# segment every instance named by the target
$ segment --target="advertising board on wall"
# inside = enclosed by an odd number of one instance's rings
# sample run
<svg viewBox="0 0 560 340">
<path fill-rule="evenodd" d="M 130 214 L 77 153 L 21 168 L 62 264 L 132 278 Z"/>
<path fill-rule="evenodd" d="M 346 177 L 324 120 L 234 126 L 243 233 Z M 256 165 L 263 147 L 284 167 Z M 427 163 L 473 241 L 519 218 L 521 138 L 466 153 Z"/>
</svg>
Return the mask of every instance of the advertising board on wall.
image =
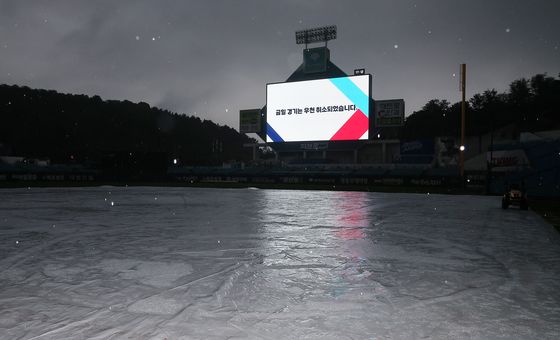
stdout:
<svg viewBox="0 0 560 340">
<path fill-rule="evenodd" d="M 421 164 L 425 164 L 433 162 L 435 151 L 435 144 L 433 139 L 417 139 L 419 140 L 406 141 L 402 142 L 400 146 L 400 163 Z"/>
<path fill-rule="evenodd" d="M 257 133 L 261 132 L 261 109 L 249 109 L 247 110 L 240 110 L 240 125 L 239 129 L 240 133 Z"/>
<path fill-rule="evenodd" d="M 367 140 L 368 138 L 371 89 L 371 75 L 354 76 L 282 83 L 267 84 L 267 142 L 335 141 L 342 140 Z"/>
<path fill-rule="evenodd" d="M 493 171 L 516 171 L 525 168 L 529 167 L 529 161 L 527 155 L 523 149 L 515 149 L 511 150 L 496 150 L 487 152 L 487 162 L 490 162 Z"/>
<path fill-rule="evenodd" d="M 375 100 L 375 127 L 383 127 L 400 126 L 404 125 L 404 99 L 396 99 L 392 100 Z"/>
</svg>

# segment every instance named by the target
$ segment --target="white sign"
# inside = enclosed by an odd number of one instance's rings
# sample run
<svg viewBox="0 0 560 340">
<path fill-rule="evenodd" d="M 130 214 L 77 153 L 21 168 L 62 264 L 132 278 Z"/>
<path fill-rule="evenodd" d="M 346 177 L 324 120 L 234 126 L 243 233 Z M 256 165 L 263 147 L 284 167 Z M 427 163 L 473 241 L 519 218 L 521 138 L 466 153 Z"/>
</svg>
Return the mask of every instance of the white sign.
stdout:
<svg viewBox="0 0 560 340">
<path fill-rule="evenodd" d="M 524 150 L 520 149 L 515 149 L 511 150 L 495 150 L 491 152 L 489 150 L 487 153 L 487 161 L 489 161 L 494 172 L 495 171 L 515 171 L 524 168 L 529 167 L 529 161 L 526 155 Z"/>
<path fill-rule="evenodd" d="M 400 126 L 404 125 L 404 99 L 396 99 L 394 100 L 375 100 L 375 119 L 376 123 L 375 126 L 378 127 Z"/>
<path fill-rule="evenodd" d="M 267 142 L 323 141 L 368 139 L 370 91 L 371 75 L 360 75 L 356 76 L 271 84 L 267 84 Z"/>
</svg>

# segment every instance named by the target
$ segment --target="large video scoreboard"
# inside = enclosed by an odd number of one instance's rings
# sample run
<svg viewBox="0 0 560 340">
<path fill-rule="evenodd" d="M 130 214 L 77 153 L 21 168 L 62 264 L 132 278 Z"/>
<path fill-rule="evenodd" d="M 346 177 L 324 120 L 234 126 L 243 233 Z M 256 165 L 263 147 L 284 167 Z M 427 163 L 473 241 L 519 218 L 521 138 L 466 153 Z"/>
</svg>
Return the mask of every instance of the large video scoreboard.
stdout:
<svg viewBox="0 0 560 340">
<path fill-rule="evenodd" d="M 333 141 L 348 140 L 368 140 L 371 87 L 371 74 L 354 76 L 282 83 L 267 84 L 267 117 L 266 136 L 267 142 Z"/>
</svg>

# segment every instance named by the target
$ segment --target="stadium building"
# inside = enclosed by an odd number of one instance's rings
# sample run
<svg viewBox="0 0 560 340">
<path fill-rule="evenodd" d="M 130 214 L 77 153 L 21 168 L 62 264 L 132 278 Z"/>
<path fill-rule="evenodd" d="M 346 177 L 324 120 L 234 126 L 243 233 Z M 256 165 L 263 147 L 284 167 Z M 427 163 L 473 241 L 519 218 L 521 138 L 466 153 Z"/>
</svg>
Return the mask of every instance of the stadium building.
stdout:
<svg viewBox="0 0 560 340">
<path fill-rule="evenodd" d="M 353 76 L 344 72 L 331 61 L 327 42 L 336 38 L 336 25 L 296 32 L 296 43 L 305 45 L 303 52 L 303 62 L 284 82 L 267 84 L 267 104 L 261 109 L 240 111 L 240 133 L 256 133 L 263 142 L 246 146 L 253 148 L 254 161 L 259 164 L 261 150 L 271 151 L 275 162 L 289 165 L 306 164 L 388 164 L 397 161 L 400 155 L 399 131 L 404 122 L 404 100 L 374 101 L 371 96 L 372 76 L 363 69 L 355 69 Z M 308 48 L 310 43 L 325 43 L 322 47 Z"/>
</svg>

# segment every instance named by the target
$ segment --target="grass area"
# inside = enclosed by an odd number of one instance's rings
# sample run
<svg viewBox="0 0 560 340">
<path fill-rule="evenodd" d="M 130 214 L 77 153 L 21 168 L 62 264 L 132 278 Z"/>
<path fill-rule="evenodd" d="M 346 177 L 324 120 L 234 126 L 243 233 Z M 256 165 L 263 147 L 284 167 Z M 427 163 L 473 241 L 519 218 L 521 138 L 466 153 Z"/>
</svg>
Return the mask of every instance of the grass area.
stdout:
<svg viewBox="0 0 560 340">
<path fill-rule="evenodd" d="M 543 217 L 543 218 L 554 226 L 559 233 L 560 231 L 560 199 L 529 199 L 529 205 L 531 209 Z"/>
</svg>

